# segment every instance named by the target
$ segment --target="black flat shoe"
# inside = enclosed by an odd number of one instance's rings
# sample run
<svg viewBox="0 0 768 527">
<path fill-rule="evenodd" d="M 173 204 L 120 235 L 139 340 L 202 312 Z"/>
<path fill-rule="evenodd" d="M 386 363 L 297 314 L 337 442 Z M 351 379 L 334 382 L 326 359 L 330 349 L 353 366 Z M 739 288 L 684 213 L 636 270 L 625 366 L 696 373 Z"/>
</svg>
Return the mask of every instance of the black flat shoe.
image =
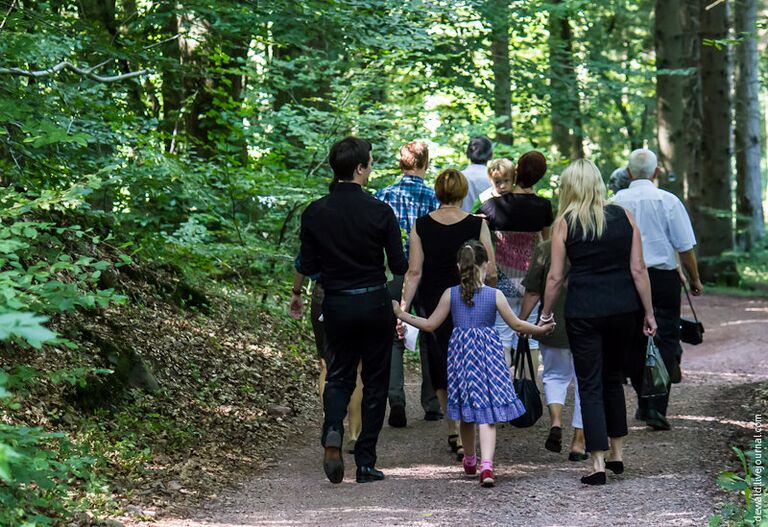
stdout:
<svg viewBox="0 0 768 527">
<path fill-rule="evenodd" d="M 570 452 L 568 458 L 569 461 L 576 462 L 580 462 L 588 459 L 589 455 L 585 453 L 574 452 Z"/>
<path fill-rule="evenodd" d="M 383 480 L 385 476 L 383 472 L 374 468 L 373 466 L 362 466 L 357 468 L 356 477 L 357 483 L 365 483 Z"/>
<path fill-rule="evenodd" d="M 562 431 L 561 427 L 554 426 L 550 428 L 549 434 L 545 442 L 545 448 L 549 451 L 558 453 L 562 451 Z"/>
<path fill-rule="evenodd" d="M 581 483 L 588 485 L 606 485 L 606 472 L 597 472 L 588 476 L 584 476 L 580 478 Z"/>
<path fill-rule="evenodd" d="M 458 448 L 458 434 L 450 434 L 448 437 L 447 441 L 450 448 L 453 453 L 456 453 Z"/>
<path fill-rule="evenodd" d="M 615 474 L 622 474 L 624 471 L 624 465 L 622 461 L 605 461 L 605 467 L 610 470 Z"/>
<path fill-rule="evenodd" d="M 327 433 L 324 446 L 325 448 L 323 466 L 326 475 L 330 482 L 337 484 L 342 482 L 344 477 L 344 464 L 341 451 L 342 441 L 341 434 L 337 431 L 332 430 Z"/>
<path fill-rule="evenodd" d="M 463 462 L 464 456 L 465 455 L 463 446 L 459 445 L 456 450 L 456 460 L 459 462 Z"/>
</svg>

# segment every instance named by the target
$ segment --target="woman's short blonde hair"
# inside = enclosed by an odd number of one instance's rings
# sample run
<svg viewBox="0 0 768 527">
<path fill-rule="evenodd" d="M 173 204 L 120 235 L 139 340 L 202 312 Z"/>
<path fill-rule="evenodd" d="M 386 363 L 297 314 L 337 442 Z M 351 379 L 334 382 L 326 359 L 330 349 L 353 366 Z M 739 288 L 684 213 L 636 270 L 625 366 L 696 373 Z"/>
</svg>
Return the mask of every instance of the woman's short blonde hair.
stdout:
<svg viewBox="0 0 768 527">
<path fill-rule="evenodd" d="M 435 184 L 435 193 L 438 200 L 443 204 L 456 203 L 463 200 L 467 196 L 468 190 L 468 182 L 464 175 L 459 171 L 455 169 L 444 169 L 437 177 Z"/>
<path fill-rule="evenodd" d="M 508 177 L 514 186 L 516 179 L 516 173 L 515 166 L 512 161 L 506 158 L 499 158 L 490 161 L 487 166 L 487 172 L 489 177 L 492 177 L 495 173 L 503 177 Z"/>
<path fill-rule="evenodd" d="M 601 238 L 604 232 L 606 224 L 604 210 L 605 204 L 606 188 L 598 168 L 592 161 L 585 159 L 579 159 L 572 162 L 563 172 L 560 179 L 560 214 L 567 222 L 569 229 L 580 227 L 583 240 Z"/>
</svg>

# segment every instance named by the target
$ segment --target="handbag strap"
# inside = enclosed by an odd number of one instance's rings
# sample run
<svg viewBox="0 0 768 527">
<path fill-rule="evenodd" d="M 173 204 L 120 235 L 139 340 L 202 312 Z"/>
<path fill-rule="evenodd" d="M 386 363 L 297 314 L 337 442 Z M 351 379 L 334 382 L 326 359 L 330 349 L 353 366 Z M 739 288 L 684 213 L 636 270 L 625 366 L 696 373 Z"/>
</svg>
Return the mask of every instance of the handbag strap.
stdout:
<svg viewBox="0 0 768 527">
<path fill-rule="evenodd" d="M 689 292 L 685 282 L 686 281 L 681 278 L 681 282 L 687 299 L 688 303 L 693 315 L 695 322 L 699 323 L 699 321 L 692 303 L 691 298 L 689 294 Z"/>
<path fill-rule="evenodd" d="M 515 378 L 523 378 L 523 371 L 525 367 L 525 363 L 527 362 L 528 369 L 532 380 L 535 380 L 535 376 L 533 370 L 532 358 L 530 353 L 530 349 L 527 338 L 519 337 L 518 346 L 515 359 Z M 524 353 L 520 351 L 524 345 Z"/>
</svg>

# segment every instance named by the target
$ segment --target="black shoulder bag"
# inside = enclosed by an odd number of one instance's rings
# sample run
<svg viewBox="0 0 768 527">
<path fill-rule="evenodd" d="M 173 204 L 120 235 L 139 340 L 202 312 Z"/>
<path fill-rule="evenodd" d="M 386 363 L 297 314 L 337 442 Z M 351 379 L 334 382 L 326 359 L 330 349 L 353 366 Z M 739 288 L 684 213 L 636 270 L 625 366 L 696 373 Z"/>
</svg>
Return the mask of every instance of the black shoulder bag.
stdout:
<svg viewBox="0 0 768 527">
<path fill-rule="evenodd" d="M 685 292 L 689 306 L 693 315 L 693 319 L 681 317 L 680 320 L 680 340 L 688 344 L 697 345 L 703 342 L 704 326 L 698 319 L 692 304 L 688 289 L 684 281 L 681 280 L 683 288 Z"/>
<path fill-rule="evenodd" d="M 525 413 L 510 422 L 514 427 L 525 428 L 533 426 L 542 415 L 543 409 L 540 394 L 535 382 L 536 376 L 533 370 L 533 364 L 530 351 L 528 338 L 519 337 L 514 363 L 515 365 L 515 373 L 513 381 L 514 388 L 520 400 L 526 409 Z M 530 374 L 530 379 L 524 378 L 524 374 L 526 363 Z"/>
</svg>

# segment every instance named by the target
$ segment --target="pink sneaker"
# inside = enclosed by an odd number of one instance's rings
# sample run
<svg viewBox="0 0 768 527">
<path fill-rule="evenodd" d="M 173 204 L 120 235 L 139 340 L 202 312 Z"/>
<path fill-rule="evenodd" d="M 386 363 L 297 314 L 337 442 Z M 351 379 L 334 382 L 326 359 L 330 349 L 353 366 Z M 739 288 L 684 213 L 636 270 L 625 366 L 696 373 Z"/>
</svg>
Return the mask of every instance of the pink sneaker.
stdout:
<svg viewBox="0 0 768 527">
<path fill-rule="evenodd" d="M 486 487 L 493 487 L 495 484 L 496 478 L 494 474 L 492 469 L 486 469 L 481 471 L 480 476 L 480 482 L 481 486 Z"/>
<path fill-rule="evenodd" d="M 466 475 L 475 475 L 477 472 L 477 463 L 475 462 L 476 463 L 470 465 L 467 461 L 467 457 L 464 457 L 462 461 L 463 468 Z"/>
</svg>

